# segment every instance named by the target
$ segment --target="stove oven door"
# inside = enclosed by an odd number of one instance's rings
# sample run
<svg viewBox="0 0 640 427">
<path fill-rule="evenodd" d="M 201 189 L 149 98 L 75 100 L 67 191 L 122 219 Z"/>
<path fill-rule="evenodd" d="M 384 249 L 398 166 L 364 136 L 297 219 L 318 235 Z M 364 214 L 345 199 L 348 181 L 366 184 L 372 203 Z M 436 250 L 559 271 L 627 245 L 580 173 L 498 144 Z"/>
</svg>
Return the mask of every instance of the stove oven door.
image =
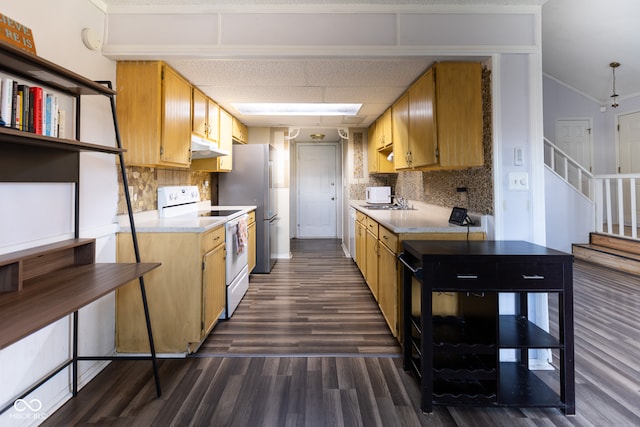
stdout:
<svg viewBox="0 0 640 427">
<path fill-rule="evenodd" d="M 226 228 L 225 242 L 226 250 L 226 285 L 231 284 L 236 277 L 248 263 L 248 240 L 247 223 L 248 215 L 244 214 L 227 222 L 225 226 Z"/>
</svg>

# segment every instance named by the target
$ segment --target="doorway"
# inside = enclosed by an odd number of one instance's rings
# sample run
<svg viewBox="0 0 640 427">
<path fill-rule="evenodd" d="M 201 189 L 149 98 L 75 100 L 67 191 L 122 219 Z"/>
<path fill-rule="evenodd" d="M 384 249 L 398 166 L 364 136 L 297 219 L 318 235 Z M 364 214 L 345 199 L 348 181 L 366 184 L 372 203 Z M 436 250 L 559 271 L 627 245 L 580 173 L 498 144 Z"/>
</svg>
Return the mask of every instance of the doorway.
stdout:
<svg viewBox="0 0 640 427">
<path fill-rule="evenodd" d="M 562 151 L 568 155 L 589 172 L 593 172 L 592 163 L 592 151 L 591 132 L 592 128 L 591 119 L 577 119 L 560 119 L 556 121 L 556 126 L 555 143 Z"/>
<path fill-rule="evenodd" d="M 635 174 L 640 173 L 640 112 L 624 114 L 618 116 L 618 173 L 623 174 Z M 626 224 L 631 224 L 631 218 L 630 193 L 629 182 L 625 179 L 623 187 L 624 220 Z M 635 188 L 636 198 L 636 204 L 640 200 L 640 189 L 637 184 Z M 640 216 L 640 211 L 636 205 L 636 217 Z"/>
<path fill-rule="evenodd" d="M 328 143 L 296 143 L 296 150 L 297 216 L 297 227 L 296 234 L 298 238 L 338 238 L 338 220 L 339 196 L 341 177 L 339 143 Z"/>
</svg>

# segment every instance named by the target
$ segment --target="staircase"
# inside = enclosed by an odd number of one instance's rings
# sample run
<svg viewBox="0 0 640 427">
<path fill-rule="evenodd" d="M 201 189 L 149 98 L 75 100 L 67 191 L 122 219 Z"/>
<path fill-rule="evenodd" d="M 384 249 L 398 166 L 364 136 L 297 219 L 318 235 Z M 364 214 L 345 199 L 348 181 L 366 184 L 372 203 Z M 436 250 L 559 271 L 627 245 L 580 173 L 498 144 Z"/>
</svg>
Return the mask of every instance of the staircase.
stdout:
<svg viewBox="0 0 640 427">
<path fill-rule="evenodd" d="M 572 251 L 575 259 L 584 261 L 632 274 L 636 275 L 640 275 L 640 241 L 629 238 L 598 233 L 590 233 L 589 240 L 589 244 L 572 244 Z"/>
<path fill-rule="evenodd" d="M 595 223 L 589 234 L 589 244 L 572 244 L 572 252 L 576 260 L 581 260 L 636 275 L 640 275 L 640 174 L 614 174 L 594 176 L 549 140 L 544 137 L 544 156 L 545 166 L 572 187 L 593 202 L 595 213 Z"/>
</svg>

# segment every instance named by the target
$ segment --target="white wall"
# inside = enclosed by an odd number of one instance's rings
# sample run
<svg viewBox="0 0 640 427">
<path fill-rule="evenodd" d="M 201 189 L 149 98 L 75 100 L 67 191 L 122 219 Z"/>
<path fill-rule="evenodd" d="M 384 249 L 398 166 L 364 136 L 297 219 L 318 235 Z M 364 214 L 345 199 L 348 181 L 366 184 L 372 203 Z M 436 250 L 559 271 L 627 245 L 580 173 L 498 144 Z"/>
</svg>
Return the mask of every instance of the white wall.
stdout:
<svg viewBox="0 0 640 427">
<path fill-rule="evenodd" d="M 546 216 L 547 228 L 546 232 L 547 246 L 557 250 L 572 253 L 572 243 L 589 243 L 589 232 L 594 231 L 595 217 L 595 211 L 593 203 L 583 195 L 570 186 L 555 173 L 545 167 L 545 182 Z"/>
<path fill-rule="evenodd" d="M 494 153 L 495 225 L 496 240 L 522 240 L 544 245 L 545 241 L 542 118 L 541 87 L 536 83 L 541 81 L 542 75 L 538 54 L 501 54 L 493 61 Z M 528 177 L 529 189 L 525 191 L 509 189 L 509 178 L 511 173 L 526 173 Z M 523 165 L 514 165 L 514 152 L 515 148 L 522 148 L 524 155 Z"/>
<path fill-rule="evenodd" d="M 30 0 L 24 1 L 3 2 L 2 13 L 32 29 L 38 55 L 91 79 L 115 81 L 115 63 L 83 46 L 80 35 L 83 27 L 91 27 L 102 33 L 104 26 L 104 14 L 88 2 L 72 0 Z M 1 200 L 14 200 L 11 196 L 20 195 L 18 208 L 2 214 L 0 221 L 0 254 L 72 237 L 73 233 L 73 192 L 71 186 L 64 184 L 31 185 L 21 184 L 0 184 L 0 196 Z M 9 347 L 0 351 L 0 405 L 11 403 L 15 397 L 70 355 L 70 319 L 65 318 Z M 96 261 L 111 262 L 115 260 L 115 228 L 113 224 L 117 206 L 117 172 L 114 156 L 84 152 L 81 156 L 81 237 L 97 237 Z M 85 355 L 104 355 L 114 351 L 114 296 L 110 295 L 80 311 L 79 351 Z M 70 373 L 64 372 L 32 394 L 31 398 L 38 398 L 42 404 L 40 411 L 16 413 L 13 409 L 0 416 L 0 425 L 24 425 L 37 424 L 41 418 L 51 414 L 62 402 L 69 398 Z M 115 140 L 108 99 L 103 97 L 92 99 L 84 97 L 82 105 L 82 139 L 88 142 L 114 146 Z M 81 385 L 89 380 L 103 364 L 91 362 L 80 363 Z"/>
<path fill-rule="evenodd" d="M 606 124 L 608 114 L 600 112 L 600 104 L 596 101 L 547 76 L 543 78 L 544 116 L 544 136 L 555 143 L 555 129 L 556 121 L 560 119 L 577 118 L 590 118 L 593 124 L 592 139 L 594 145 L 593 162 L 594 173 L 613 173 L 615 166 L 615 153 L 613 135 L 607 135 Z"/>
</svg>

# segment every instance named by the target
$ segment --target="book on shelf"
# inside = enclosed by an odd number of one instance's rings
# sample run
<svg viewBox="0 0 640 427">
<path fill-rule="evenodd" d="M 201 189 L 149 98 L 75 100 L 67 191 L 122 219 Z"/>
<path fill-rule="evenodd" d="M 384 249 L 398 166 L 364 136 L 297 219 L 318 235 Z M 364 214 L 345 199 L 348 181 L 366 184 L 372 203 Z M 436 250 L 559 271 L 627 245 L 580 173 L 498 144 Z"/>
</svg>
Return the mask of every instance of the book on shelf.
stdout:
<svg viewBox="0 0 640 427">
<path fill-rule="evenodd" d="M 57 137 L 60 138 L 66 138 L 66 114 L 65 110 L 58 108 L 57 121 Z"/>
<path fill-rule="evenodd" d="M 15 129 L 19 129 L 19 125 L 17 121 L 18 107 L 18 99 L 17 90 L 18 82 L 14 80 L 12 85 L 13 87 L 12 94 L 11 117 L 11 127 Z"/>
<path fill-rule="evenodd" d="M 33 86 L 21 83 L 11 78 L 0 77 L 0 126 L 13 128 L 24 131 L 52 137 L 60 137 L 60 128 L 65 131 L 58 102 L 58 95 L 39 86 Z"/>
<path fill-rule="evenodd" d="M 22 130 L 23 122 L 22 124 L 23 116 L 23 95 L 21 91 L 16 90 L 16 104 L 14 113 L 15 115 L 15 128 L 19 130 Z"/>
<path fill-rule="evenodd" d="M 0 119 L 2 122 L 2 126 L 8 127 L 12 126 L 12 113 L 13 91 L 13 79 L 9 78 L 1 78 L 0 97 Z"/>
<path fill-rule="evenodd" d="M 34 133 L 41 135 L 43 134 L 43 88 L 36 86 L 32 86 L 34 87 L 30 87 L 30 102 L 31 106 L 30 111 L 30 130 Z"/>
<path fill-rule="evenodd" d="M 18 84 L 18 95 L 21 99 L 20 118 L 20 125 L 19 129 L 23 131 L 30 132 L 30 107 L 30 93 L 29 86 L 25 84 Z"/>
</svg>

